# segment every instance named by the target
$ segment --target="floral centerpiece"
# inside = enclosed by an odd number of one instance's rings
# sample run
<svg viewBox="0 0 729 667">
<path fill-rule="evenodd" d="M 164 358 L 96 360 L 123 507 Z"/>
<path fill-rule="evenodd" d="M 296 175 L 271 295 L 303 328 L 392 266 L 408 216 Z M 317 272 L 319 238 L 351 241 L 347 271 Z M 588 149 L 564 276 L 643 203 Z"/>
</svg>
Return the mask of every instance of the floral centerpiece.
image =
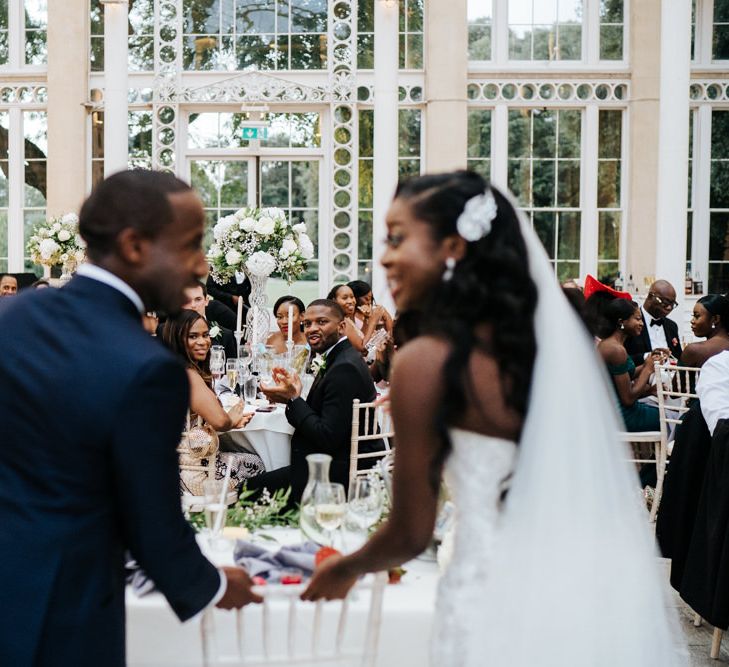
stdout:
<svg viewBox="0 0 729 667">
<path fill-rule="evenodd" d="M 281 208 L 243 208 L 218 220 L 213 229 L 214 242 L 209 249 L 208 255 L 213 279 L 220 284 L 225 284 L 234 279 L 237 273 L 245 273 L 252 283 L 251 308 L 248 313 L 247 320 L 250 342 L 260 342 L 268 335 L 269 317 L 266 308 L 265 285 L 268 277 L 274 273 L 290 283 L 297 279 L 306 269 L 307 261 L 314 256 L 314 246 L 306 231 L 306 225 L 302 222 L 291 225 Z"/>
<path fill-rule="evenodd" d="M 78 217 L 71 212 L 62 216 L 52 218 L 36 226 L 27 244 L 27 250 L 32 260 L 50 270 L 50 267 L 59 265 L 63 267 L 62 279 L 70 278 L 71 273 L 85 258 L 85 244 L 78 232 Z"/>
</svg>

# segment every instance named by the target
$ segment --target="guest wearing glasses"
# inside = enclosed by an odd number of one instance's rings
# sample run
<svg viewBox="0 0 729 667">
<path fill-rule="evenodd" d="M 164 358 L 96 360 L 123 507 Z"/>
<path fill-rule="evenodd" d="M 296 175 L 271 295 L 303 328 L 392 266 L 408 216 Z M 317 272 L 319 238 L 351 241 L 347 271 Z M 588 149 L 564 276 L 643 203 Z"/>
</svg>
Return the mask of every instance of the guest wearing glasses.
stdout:
<svg viewBox="0 0 729 667">
<path fill-rule="evenodd" d="M 675 289 L 667 280 L 657 280 L 650 287 L 648 295 L 640 309 L 644 326 L 642 332 L 634 338 L 628 338 L 625 345 L 627 351 L 636 366 L 641 366 L 648 353 L 654 350 L 660 350 L 667 351 L 677 359 L 681 357 L 682 349 L 680 343 L 677 323 L 667 317 L 677 306 Z"/>
<path fill-rule="evenodd" d="M 691 327 L 694 336 L 707 340 L 690 344 L 684 349 L 679 361 L 683 366 L 700 367 L 710 358 L 722 352 L 729 350 L 729 300 L 724 295 L 712 294 L 699 299 L 693 309 Z"/>
<path fill-rule="evenodd" d="M 305 334 L 303 332 L 301 324 L 301 320 L 305 307 L 302 301 L 296 297 L 291 295 L 286 295 L 279 298 L 274 305 L 273 311 L 279 331 L 272 334 L 267 339 L 266 344 L 274 347 L 275 353 L 281 354 L 287 351 L 286 344 L 288 337 L 288 314 L 289 306 L 292 306 L 292 338 L 295 345 L 308 345 Z"/>
</svg>

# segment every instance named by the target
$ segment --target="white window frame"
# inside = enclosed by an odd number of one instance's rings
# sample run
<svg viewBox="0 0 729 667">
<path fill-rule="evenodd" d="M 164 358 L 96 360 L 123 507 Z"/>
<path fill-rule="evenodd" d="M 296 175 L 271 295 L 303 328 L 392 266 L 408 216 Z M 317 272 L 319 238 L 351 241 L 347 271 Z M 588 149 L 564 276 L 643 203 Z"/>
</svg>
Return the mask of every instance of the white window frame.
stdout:
<svg viewBox="0 0 729 667">
<path fill-rule="evenodd" d="M 545 70 L 558 72 L 590 70 L 594 72 L 611 71 L 628 71 L 630 59 L 630 0 L 624 0 L 623 19 L 623 60 L 599 60 L 599 38 L 600 32 L 599 9 L 599 0 L 583 0 L 584 14 L 582 28 L 582 59 L 550 61 L 540 60 L 510 60 L 508 53 L 508 0 L 493 0 L 491 28 L 491 37 L 492 59 L 488 61 L 468 61 L 469 72 L 487 72 L 507 70 L 511 72 L 531 72 Z"/>
<path fill-rule="evenodd" d="M 726 72 L 729 59 L 717 60 L 712 60 L 713 39 L 714 0 L 696 0 L 694 57 L 691 62 L 693 70 Z"/>
<path fill-rule="evenodd" d="M 619 256 L 617 260 L 620 272 L 625 273 L 626 235 L 628 224 L 627 190 L 629 161 L 628 148 L 629 116 L 626 105 L 601 105 L 597 103 L 566 104 L 557 102 L 552 104 L 507 101 L 488 104 L 469 103 L 469 109 L 491 109 L 491 181 L 500 189 L 507 189 L 508 179 L 508 110 L 520 108 L 546 108 L 550 110 L 569 109 L 579 109 L 582 113 L 581 153 L 580 158 L 580 215 L 581 223 L 579 261 L 580 265 L 579 276 L 583 281 L 587 274 L 597 275 L 598 267 L 599 211 L 597 203 L 599 127 L 599 110 L 606 109 L 622 111 L 620 207 L 613 209 L 621 214 L 621 223 Z"/>
<path fill-rule="evenodd" d="M 25 60 L 25 24 L 24 19 L 25 13 L 24 0 L 8 0 L 8 62 L 0 66 L 0 74 L 4 76 L 15 73 L 21 73 L 25 75 L 36 73 L 45 73 L 48 65 L 26 65 Z"/>
</svg>

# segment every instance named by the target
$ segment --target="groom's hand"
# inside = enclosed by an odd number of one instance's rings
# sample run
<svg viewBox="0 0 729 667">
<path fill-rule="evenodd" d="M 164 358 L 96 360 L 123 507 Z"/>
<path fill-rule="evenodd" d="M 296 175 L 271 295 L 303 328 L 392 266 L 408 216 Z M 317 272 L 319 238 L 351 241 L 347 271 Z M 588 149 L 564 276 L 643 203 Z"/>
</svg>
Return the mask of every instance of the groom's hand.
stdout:
<svg viewBox="0 0 729 667">
<path fill-rule="evenodd" d="M 227 585 L 225 593 L 216 605 L 218 608 L 227 609 L 239 608 L 250 603 L 262 603 L 262 598 L 258 595 L 254 594 L 251 590 L 253 583 L 246 571 L 239 567 L 224 567 L 222 568 L 227 580 Z"/>
</svg>

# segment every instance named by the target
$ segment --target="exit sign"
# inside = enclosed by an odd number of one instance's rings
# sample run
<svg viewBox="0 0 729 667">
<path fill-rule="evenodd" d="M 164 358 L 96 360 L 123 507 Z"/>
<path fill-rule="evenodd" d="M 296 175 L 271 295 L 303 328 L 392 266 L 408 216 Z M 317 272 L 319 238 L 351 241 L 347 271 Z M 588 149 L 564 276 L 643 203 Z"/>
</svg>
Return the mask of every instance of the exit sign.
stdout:
<svg viewBox="0 0 729 667">
<path fill-rule="evenodd" d="M 242 127 L 242 138 L 245 140 L 264 140 L 268 138 L 268 127 L 253 126 L 255 127 Z"/>
</svg>

